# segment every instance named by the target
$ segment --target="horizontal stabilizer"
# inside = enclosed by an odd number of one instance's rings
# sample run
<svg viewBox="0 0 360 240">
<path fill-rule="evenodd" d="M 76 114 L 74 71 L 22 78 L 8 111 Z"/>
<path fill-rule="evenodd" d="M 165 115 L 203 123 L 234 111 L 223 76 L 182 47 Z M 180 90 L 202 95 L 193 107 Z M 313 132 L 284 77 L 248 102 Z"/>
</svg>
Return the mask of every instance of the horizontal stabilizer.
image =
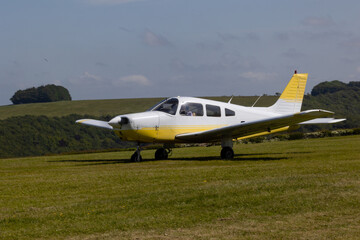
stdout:
<svg viewBox="0 0 360 240">
<path fill-rule="evenodd" d="M 175 138 L 180 141 L 197 142 L 213 142 L 218 141 L 225 138 L 230 138 L 234 139 L 264 132 L 270 133 L 275 130 L 285 127 L 291 126 L 314 119 L 321 118 L 326 118 L 331 116 L 335 113 L 329 111 L 323 110 L 309 110 L 301 112 L 292 114 L 284 115 L 276 117 L 272 117 L 267 119 L 249 122 L 241 123 L 234 125 L 214 129 L 200 132 L 192 133 L 181 134 L 176 136 Z"/>
<path fill-rule="evenodd" d="M 76 123 L 92 126 L 97 127 L 104 128 L 112 130 L 113 128 L 112 126 L 107 123 L 109 122 L 97 120 L 91 119 L 79 119 L 81 120 L 77 120 Z"/>
<path fill-rule="evenodd" d="M 314 124 L 331 124 L 341 122 L 346 120 L 345 118 L 341 119 L 329 118 L 319 118 L 311 120 L 304 122 L 300 123 L 301 125 Z"/>
</svg>

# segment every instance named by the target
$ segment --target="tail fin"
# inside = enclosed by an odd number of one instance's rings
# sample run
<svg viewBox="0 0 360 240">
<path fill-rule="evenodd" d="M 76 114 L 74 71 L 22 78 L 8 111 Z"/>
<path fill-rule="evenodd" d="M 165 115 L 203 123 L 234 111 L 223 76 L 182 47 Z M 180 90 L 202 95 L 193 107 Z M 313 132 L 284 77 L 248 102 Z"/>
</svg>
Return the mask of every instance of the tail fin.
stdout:
<svg viewBox="0 0 360 240">
<path fill-rule="evenodd" d="M 300 112 L 304 95 L 308 74 L 306 73 L 299 73 L 299 74 L 295 72 L 282 94 L 275 104 L 269 107 L 270 110 L 275 112 L 282 113 L 293 113 Z"/>
</svg>

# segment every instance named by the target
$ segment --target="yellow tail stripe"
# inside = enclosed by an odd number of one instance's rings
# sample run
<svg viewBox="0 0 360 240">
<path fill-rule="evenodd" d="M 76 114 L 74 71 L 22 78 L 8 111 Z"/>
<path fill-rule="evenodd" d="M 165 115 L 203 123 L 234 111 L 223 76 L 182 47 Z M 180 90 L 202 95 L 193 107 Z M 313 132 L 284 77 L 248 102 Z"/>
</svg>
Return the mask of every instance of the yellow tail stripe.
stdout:
<svg viewBox="0 0 360 240">
<path fill-rule="evenodd" d="M 303 73 L 301 74 L 294 74 L 292 78 L 279 98 L 288 102 L 302 102 L 305 90 L 308 75 L 307 73 Z"/>
</svg>

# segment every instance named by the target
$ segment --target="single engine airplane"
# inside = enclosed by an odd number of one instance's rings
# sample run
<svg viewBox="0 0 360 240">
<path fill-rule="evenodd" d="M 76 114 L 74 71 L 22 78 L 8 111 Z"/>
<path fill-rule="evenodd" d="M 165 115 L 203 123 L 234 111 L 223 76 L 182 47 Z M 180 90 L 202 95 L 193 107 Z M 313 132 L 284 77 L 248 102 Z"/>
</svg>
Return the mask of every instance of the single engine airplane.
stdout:
<svg viewBox="0 0 360 240">
<path fill-rule="evenodd" d="M 155 159 L 167 159 L 172 146 L 176 143 L 204 143 L 221 142 L 222 149 L 221 154 L 221 159 L 233 159 L 234 155 L 233 146 L 233 140 L 242 139 L 270 134 L 278 132 L 294 130 L 305 124 L 327 124 L 340 122 L 346 119 L 332 119 L 333 112 L 317 109 L 301 111 L 303 98 L 308 75 L 307 73 L 299 73 L 295 72 L 293 76 L 275 104 L 269 107 L 247 107 L 234 104 L 216 101 L 191 97 L 173 97 L 165 99 L 148 110 L 144 112 L 120 115 L 113 118 L 109 122 L 91 119 L 83 119 L 75 121 L 78 123 L 112 130 L 124 141 L 132 141 L 138 144 L 137 150 L 131 157 L 131 161 L 141 161 L 141 144 L 152 143 L 165 144 L 155 152 Z"/>
</svg>

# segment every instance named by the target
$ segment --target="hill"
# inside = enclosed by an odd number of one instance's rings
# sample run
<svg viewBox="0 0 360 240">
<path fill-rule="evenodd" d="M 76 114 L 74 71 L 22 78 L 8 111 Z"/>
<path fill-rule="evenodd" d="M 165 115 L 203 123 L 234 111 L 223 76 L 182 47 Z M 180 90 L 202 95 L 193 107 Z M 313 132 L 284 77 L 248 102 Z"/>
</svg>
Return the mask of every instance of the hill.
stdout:
<svg viewBox="0 0 360 240">
<path fill-rule="evenodd" d="M 305 95 L 302 109 L 305 110 L 312 109 L 316 108 L 329 110 L 335 112 L 335 116 L 338 118 L 345 118 L 348 120 L 335 125 L 337 128 L 353 128 L 360 127 L 360 82 L 351 82 L 347 84 L 343 83 L 339 81 L 335 80 L 335 81 L 321 83 L 315 86 L 310 94 Z M 329 128 L 333 128 L 334 125 L 328 125 Z"/>
</svg>

